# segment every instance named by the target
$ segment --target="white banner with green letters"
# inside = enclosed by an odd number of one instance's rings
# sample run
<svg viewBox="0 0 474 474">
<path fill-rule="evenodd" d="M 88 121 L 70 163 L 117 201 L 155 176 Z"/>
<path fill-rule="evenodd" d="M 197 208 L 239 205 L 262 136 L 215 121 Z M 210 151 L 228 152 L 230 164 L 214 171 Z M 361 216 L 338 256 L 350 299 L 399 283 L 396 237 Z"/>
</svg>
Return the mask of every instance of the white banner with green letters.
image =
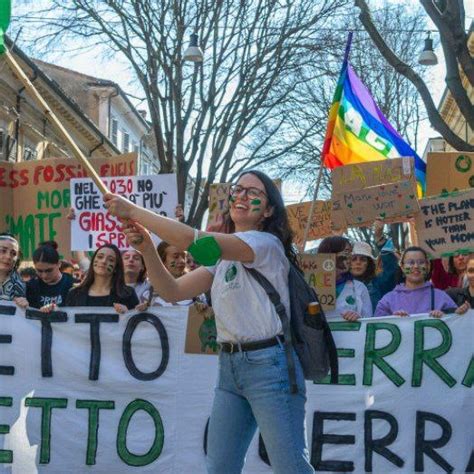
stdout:
<svg viewBox="0 0 474 474">
<path fill-rule="evenodd" d="M 217 356 L 184 354 L 187 308 L 156 308 L 147 313 L 131 313 L 119 316 L 108 308 L 72 308 L 46 316 L 35 310 L 25 312 L 9 304 L 0 304 L 0 473 L 24 474 L 43 473 L 205 473 L 204 439 L 207 420 L 210 414 L 217 368 Z M 474 358 L 474 310 L 463 316 L 448 316 L 440 320 L 420 316 L 403 318 L 373 318 L 354 323 L 344 321 L 331 323 L 340 356 L 340 384 L 336 386 L 307 383 L 307 430 L 311 461 L 318 472 L 434 473 L 474 471 Z M 271 473 L 256 435 L 247 455 L 245 473 Z"/>
</svg>

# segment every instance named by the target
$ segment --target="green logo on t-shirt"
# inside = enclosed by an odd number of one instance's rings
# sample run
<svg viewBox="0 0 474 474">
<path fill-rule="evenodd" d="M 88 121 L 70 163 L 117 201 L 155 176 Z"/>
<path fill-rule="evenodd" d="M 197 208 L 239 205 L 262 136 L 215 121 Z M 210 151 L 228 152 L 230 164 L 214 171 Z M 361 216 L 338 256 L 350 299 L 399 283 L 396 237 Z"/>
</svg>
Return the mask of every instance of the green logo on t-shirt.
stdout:
<svg viewBox="0 0 474 474">
<path fill-rule="evenodd" d="M 225 274 L 225 280 L 227 283 L 233 281 L 235 278 L 237 274 L 237 268 L 234 263 L 228 269 Z"/>
</svg>

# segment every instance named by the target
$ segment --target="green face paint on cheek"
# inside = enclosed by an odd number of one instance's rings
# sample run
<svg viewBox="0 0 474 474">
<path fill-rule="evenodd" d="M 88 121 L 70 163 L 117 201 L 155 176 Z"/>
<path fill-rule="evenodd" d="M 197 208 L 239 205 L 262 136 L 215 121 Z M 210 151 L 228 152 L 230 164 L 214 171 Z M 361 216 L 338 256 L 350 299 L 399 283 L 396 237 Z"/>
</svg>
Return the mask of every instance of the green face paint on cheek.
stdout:
<svg viewBox="0 0 474 474">
<path fill-rule="evenodd" d="M 115 267 L 114 265 L 109 263 L 109 264 L 106 265 L 106 269 L 109 274 L 113 273 Z"/>
<path fill-rule="evenodd" d="M 229 198 L 229 202 L 233 202 L 232 203 L 236 201 L 234 200 L 236 200 L 234 196 L 230 196 Z"/>
<path fill-rule="evenodd" d="M 250 201 L 250 204 L 253 206 L 260 206 L 261 204 L 261 200 L 259 199 L 254 199 Z M 252 212 L 260 212 L 261 208 L 259 207 L 253 207 L 252 210 Z"/>
</svg>

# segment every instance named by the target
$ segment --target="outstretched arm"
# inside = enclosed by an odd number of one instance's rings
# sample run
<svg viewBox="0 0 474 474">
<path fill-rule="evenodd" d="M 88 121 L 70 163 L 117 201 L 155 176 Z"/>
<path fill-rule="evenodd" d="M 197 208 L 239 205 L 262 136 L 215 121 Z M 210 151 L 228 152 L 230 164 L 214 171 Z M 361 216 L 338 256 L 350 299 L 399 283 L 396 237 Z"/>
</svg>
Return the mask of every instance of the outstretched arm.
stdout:
<svg viewBox="0 0 474 474">
<path fill-rule="evenodd" d="M 117 217 L 138 223 L 170 244 L 182 250 L 187 250 L 189 246 L 193 243 L 195 235 L 194 229 L 187 225 L 172 219 L 158 215 L 134 204 L 122 197 L 114 194 L 104 194 L 105 206 L 111 214 Z M 199 237 L 210 235 L 214 237 L 219 245 L 222 253 L 222 259 L 227 260 L 239 261 L 245 263 L 253 263 L 255 256 L 253 251 L 247 244 L 237 237 L 226 234 L 199 231 Z"/>
<path fill-rule="evenodd" d="M 128 226 L 125 230 L 128 239 L 132 246 L 142 253 L 146 265 L 148 276 L 153 287 L 162 299 L 171 302 L 175 302 L 192 298 L 209 290 L 211 286 L 213 277 L 210 272 L 203 267 L 197 269 L 177 279 L 171 275 L 162 262 L 157 252 L 154 244 L 149 233 L 144 227 L 137 223 Z"/>
</svg>

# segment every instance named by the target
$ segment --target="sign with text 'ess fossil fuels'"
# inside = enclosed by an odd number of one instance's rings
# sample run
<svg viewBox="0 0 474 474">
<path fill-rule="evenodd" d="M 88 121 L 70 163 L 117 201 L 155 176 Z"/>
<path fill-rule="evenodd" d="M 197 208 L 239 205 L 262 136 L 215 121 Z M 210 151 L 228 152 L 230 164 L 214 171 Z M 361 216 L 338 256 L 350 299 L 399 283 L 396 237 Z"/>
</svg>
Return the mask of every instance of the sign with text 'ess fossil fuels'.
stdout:
<svg viewBox="0 0 474 474">
<path fill-rule="evenodd" d="M 416 219 L 416 227 L 419 243 L 432 257 L 440 257 L 453 255 L 459 252 L 464 253 L 474 253 L 474 189 L 443 197 L 426 198 L 420 201 L 421 210 Z"/>
<path fill-rule="evenodd" d="M 9 231 L 18 238 L 23 255 L 24 260 L 30 260 L 33 252 L 40 242 L 47 240 L 57 240 L 59 251 L 65 258 L 70 258 L 70 223 L 67 216 L 71 203 L 69 185 L 70 180 L 74 178 L 82 178 L 87 176 L 87 172 L 77 160 L 69 158 L 50 158 L 46 159 L 17 163 L 0 163 L 0 231 Z M 100 176 L 127 176 L 136 174 L 137 153 L 131 153 L 108 158 L 93 158 L 89 161 Z"/>
</svg>

